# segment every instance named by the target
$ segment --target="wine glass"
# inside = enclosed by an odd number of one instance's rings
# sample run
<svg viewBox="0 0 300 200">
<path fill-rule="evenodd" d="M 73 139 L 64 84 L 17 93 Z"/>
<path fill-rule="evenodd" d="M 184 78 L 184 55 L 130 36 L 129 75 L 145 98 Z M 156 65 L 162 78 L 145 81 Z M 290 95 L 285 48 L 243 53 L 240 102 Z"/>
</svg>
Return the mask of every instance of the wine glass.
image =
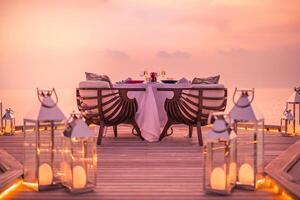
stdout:
<svg viewBox="0 0 300 200">
<path fill-rule="evenodd" d="M 145 70 L 143 71 L 142 71 L 139 73 L 140 77 L 144 77 L 145 81 L 147 78 L 148 72 L 149 71 Z"/>
<path fill-rule="evenodd" d="M 165 80 L 166 72 L 167 71 L 163 70 L 161 72 L 162 80 Z"/>
</svg>

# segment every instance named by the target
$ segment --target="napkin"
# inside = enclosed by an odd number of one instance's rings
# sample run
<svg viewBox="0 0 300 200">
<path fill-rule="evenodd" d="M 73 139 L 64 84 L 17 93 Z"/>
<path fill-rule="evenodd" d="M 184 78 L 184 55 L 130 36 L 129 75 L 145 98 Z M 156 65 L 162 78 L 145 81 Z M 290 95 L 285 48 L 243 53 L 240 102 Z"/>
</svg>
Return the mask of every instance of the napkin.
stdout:
<svg viewBox="0 0 300 200">
<path fill-rule="evenodd" d="M 133 79 L 130 77 L 127 78 L 127 79 L 116 82 L 118 84 L 126 83 L 131 80 Z"/>
<path fill-rule="evenodd" d="M 189 83 L 189 80 L 184 77 L 179 80 L 178 81 L 177 83 Z"/>
</svg>

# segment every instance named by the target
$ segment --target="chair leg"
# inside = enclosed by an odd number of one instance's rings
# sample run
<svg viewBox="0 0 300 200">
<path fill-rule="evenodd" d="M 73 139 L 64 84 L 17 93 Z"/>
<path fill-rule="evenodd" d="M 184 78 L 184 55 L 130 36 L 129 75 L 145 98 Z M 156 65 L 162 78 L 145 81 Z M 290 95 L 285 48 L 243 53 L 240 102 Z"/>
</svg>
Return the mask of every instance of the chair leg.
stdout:
<svg viewBox="0 0 300 200">
<path fill-rule="evenodd" d="M 101 145 L 102 138 L 104 131 L 105 126 L 104 125 L 100 125 L 98 137 L 97 141 L 97 145 Z"/>
<path fill-rule="evenodd" d="M 145 140 L 144 139 L 142 136 L 140 129 L 137 124 L 135 120 L 133 120 L 132 124 L 135 130 L 136 130 L 138 135 L 141 139 L 141 140 Z"/>
<path fill-rule="evenodd" d="M 116 138 L 118 134 L 117 131 L 117 125 L 114 125 L 113 127 L 114 135 L 115 139 Z"/>
<path fill-rule="evenodd" d="M 168 120 L 160 136 L 159 141 L 160 141 L 165 137 L 167 136 L 167 132 L 170 127 L 171 127 L 172 123 L 169 121 Z"/>
<path fill-rule="evenodd" d="M 199 121 L 197 124 L 197 128 L 198 138 L 199 146 L 203 146 L 203 140 L 202 135 L 201 124 Z"/>
<path fill-rule="evenodd" d="M 189 126 L 189 138 L 192 138 L 193 128 L 193 126 Z"/>
</svg>

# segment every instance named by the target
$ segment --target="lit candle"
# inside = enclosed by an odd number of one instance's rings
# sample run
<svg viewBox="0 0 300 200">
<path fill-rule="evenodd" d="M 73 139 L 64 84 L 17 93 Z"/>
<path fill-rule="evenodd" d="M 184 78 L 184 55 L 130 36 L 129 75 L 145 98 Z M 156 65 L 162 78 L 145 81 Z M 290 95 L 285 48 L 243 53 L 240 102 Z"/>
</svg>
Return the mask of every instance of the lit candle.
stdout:
<svg viewBox="0 0 300 200">
<path fill-rule="evenodd" d="M 42 163 L 44 164 L 40 165 L 39 170 L 39 185 L 51 185 L 53 181 L 53 174 L 52 169 L 50 165 L 46 163 Z"/>
<path fill-rule="evenodd" d="M 211 186 L 212 189 L 221 190 L 225 190 L 226 186 L 226 182 L 225 173 L 223 169 L 219 167 L 215 167 L 217 168 L 214 168 L 211 174 L 210 180 Z"/>
<path fill-rule="evenodd" d="M 234 182 L 235 184 L 236 180 L 237 166 L 235 162 L 231 162 L 233 163 L 230 163 L 229 169 L 230 179 L 233 184 Z"/>
<path fill-rule="evenodd" d="M 77 189 L 81 188 L 84 188 L 86 186 L 87 178 L 85 169 L 81 166 L 77 165 L 78 166 L 73 167 L 73 188 Z"/>
<path fill-rule="evenodd" d="M 240 167 L 238 176 L 239 178 L 239 182 L 242 184 L 253 184 L 254 182 L 254 171 L 250 164 L 246 163 L 244 164 Z"/>
<path fill-rule="evenodd" d="M 7 120 L 6 121 L 4 131 L 6 133 L 11 133 L 12 129 L 11 128 L 12 124 L 11 126 L 11 121 Z"/>
</svg>

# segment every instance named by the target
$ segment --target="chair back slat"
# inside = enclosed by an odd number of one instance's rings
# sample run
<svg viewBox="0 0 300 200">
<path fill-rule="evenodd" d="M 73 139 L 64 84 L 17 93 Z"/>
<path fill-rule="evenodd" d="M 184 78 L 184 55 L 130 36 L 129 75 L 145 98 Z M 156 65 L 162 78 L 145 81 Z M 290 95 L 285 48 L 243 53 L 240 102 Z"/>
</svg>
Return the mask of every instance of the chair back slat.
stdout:
<svg viewBox="0 0 300 200">
<path fill-rule="evenodd" d="M 138 107 L 136 99 L 129 99 L 127 96 L 128 91 L 143 91 L 139 88 L 136 89 L 132 88 L 129 89 L 125 88 L 77 88 L 76 91 L 77 100 L 77 104 L 79 111 L 83 113 L 83 115 L 89 123 L 100 125 L 100 121 L 108 126 L 121 123 L 128 121 L 130 122 L 134 117 L 138 109 Z"/>
<path fill-rule="evenodd" d="M 118 96 L 113 96 L 115 97 L 109 96 L 106 97 L 107 100 L 107 97 L 111 97 L 113 98 L 108 98 L 107 102 L 106 100 L 105 102 L 104 99 L 101 103 L 103 107 L 107 106 L 107 105 L 112 103 L 113 102 L 117 102 L 120 98 L 119 94 Z M 103 95 L 102 98 L 103 99 Z"/>
<path fill-rule="evenodd" d="M 177 88 L 161 88 L 157 90 L 166 91 L 173 91 L 174 95 L 172 99 L 167 99 L 165 102 L 165 109 L 167 113 L 169 119 L 175 123 L 181 123 L 189 125 L 195 125 L 199 121 L 204 125 L 206 125 L 210 112 L 224 111 L 226 107 L 227 103 L 227 88 L 181 88 L 183 89 Z"/>
</svg>

